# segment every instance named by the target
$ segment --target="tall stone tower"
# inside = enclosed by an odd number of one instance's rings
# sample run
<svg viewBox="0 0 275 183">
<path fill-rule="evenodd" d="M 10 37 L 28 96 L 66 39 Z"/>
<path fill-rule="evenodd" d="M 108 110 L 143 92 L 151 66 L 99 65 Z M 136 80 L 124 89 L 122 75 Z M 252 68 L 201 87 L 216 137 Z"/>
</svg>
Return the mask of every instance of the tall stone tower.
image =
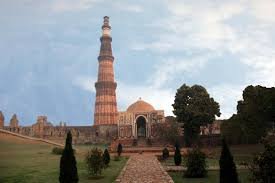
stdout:
<svg viewBox="0 0 275 183">
<path fill-rule="evenodd" d="M 3 129 L 4 127 L 4 121 L 5 119 L 3 114 L 1 110 L 0 112 L 0 129 Z"/>
<path fill-rule="evenodd" d="M 95 84 L 96 92 L 96 96 L 94 116 L 94 125 L 113 125 L 117 124 L 118 113 L 117 109 L 116 96 L 116 89 L 117 85 L 114 79 L 114 70 L 113 66 L 114 58 L 112 54 L 112 45 L 111 47 L 112 38 L 110 34 L 111 30 L 111 26 L 109 24 L 109 16 L 104 16 L 104 22 L 102 26 L 102 35 L 100 39 L 101 43 L 100 52 L 98 58 L 99 65 L 98 70 L 98 79 Z"/>
</svg>

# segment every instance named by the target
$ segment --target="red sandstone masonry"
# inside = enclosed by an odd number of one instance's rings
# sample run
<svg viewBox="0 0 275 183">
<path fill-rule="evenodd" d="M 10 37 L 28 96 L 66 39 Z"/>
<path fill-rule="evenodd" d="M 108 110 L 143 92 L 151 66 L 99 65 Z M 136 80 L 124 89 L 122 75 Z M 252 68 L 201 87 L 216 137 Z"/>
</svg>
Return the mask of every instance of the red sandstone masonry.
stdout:
<svg viewBox="0 0 275 183">
<path fill-rule="evenodd" d="M 110 34 L 111 28 L 109 24 L 109 17 L 105 16 L 104 19 L 104 23 L 102 27 L 102 35 L 100 39 L 101 43 L 100 51 L 98 59 L 99 64 L 98 71 L 98 78 L 95 84 L 96 92 L 96 96 L 94 116 L 94 125 L 110 125 L 117 124 L 117 119 L 118 115 L 116 99 L 116 89 L 117 85 L 114 79 L 114 71 L 113 66 L 114 58 L 112 54 L 112 47 L 111 45 L 112 39 Z"/>
</svg>

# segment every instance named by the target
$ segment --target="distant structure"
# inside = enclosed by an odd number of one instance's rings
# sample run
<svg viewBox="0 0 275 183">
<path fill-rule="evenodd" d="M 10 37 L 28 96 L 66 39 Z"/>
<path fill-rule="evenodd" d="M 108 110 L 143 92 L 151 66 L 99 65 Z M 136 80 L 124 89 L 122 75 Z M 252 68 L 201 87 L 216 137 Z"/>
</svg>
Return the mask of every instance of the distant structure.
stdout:
<svg viewBox="0 0 275 183">
<path fill-rule="evenodd" d="M 18 128 L 19 126 L 19 122 L 17 118 L 17 115 L 15 114 L 14 113 L 10 121 L 10 127 L 13 128 Z"/>
<path fill-rule="evenodd" d="M 126 111 L 119 112 L 118 133 L 119 140 L 120 139 L 138 139 L 136 140 L 143 139 L 152 139 L 157 137 L 158 136 L 157 129 L 157 125 L 158 125 L 165 122 L 164 110 L 155 110 L 153 106 L 150 104 L 144 101 L 140 98 L 139 100 L 129 106 Z"/>
<path fill-rule="evenodd" d="M 5 119 L 3 114 L 1 110 L 0 112 L 0 129 L 3 129 L 4 127 L 4 123 Z"/>
<path fill-rule="evenodd" d="M 221 120 L 215 120 L 212 124 L 208 124 L 205 126 L 201 126 L 200 129 L 200 135 L 216 135 L 221 133 L 221 131 L 220 127 L 223 121 Z"/>
<path fill-rule="evenodd" d="M 37 122 L 33 125 L 32 126 L 33 135 L 37 137 L 43 138 L 45 133 L 44 129 L 46 128 L 44 127 L 53 126 L 52 124 L 47 121 L 47 116 L 38 116 L 37 118 Z"/>
<path fill-rule="evenodd" d="M 117 125 L 117 119 L 118 115 L 116 97 L 116 91 L 117 84 L 114 80 L 114 71 L 113 66 L 114 58 L 112 54 L 112 45 L 111 47 L 112 38 L 110 34 L 111 30 L 111 26 L 109 24 L 109 17 L 105 15 L 104 20 L 102 28 L 102 35 L 100 39 L 101 43 L 100 52 L 98 58 L 99 65 L 98 70 L 98 79 L 95 84 L 96 92 L 96 97 L 94 115 L 94 125 Z"/>
</svg>

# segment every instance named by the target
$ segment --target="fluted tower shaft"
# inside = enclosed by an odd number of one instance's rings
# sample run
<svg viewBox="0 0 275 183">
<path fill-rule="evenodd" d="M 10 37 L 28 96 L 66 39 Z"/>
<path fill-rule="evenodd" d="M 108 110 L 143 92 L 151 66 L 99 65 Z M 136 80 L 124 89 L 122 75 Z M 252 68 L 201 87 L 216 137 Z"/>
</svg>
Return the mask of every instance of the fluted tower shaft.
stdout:
<svg viewBox="0 0 275 183">
<path fill-rule="evenodd" d="M 102 27 L 102 35 L 100 39 L 101 43 L 100 52 L 98 58 L 99 65 L 98 70 L 98 79 L 95 84 L 96 92 L 96 96 L 94 116 L 94 125 L 106 125 L 117 124 L 118 113 L 117 109 L 116 94 L 116 89 L 117 85 L 114 79 L 114 70 L 113 66 L 114 58 L 112 54 L 112 48 L 111 44 L 112 40 L 110 33 L 111 27 L 109 24 L 109 17 L 105 16 L 104 19 L 104 23 Z"/>
</svg>

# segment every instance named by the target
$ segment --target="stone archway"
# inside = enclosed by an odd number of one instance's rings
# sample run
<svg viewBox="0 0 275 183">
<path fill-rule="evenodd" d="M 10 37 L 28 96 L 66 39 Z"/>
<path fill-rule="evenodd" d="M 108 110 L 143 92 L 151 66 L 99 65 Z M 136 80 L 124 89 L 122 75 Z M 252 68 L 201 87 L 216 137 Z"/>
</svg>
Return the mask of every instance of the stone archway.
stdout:
<svg viewBox="0 0 275 183">
<path fill-rule="evenodd" d="M 140 138 L 145 138 L 146 136 L 146 121 L 145 117 L 141 116 L 140 116 L 136 119 L 137 133 L 137 137 Z"/>
</svg>

